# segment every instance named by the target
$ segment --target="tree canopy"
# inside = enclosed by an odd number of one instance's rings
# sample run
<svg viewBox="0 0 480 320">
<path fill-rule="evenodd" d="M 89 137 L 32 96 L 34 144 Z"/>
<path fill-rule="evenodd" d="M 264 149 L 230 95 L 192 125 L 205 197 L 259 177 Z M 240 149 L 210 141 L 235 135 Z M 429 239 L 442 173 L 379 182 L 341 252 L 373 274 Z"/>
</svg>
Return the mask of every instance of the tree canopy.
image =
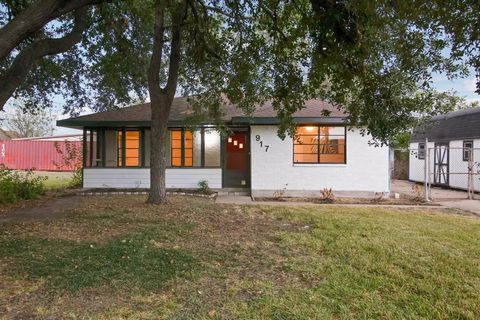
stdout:
<svg viewBox="0 0 480 320">
<path fill-rule="evenodd" d="M 182 23 L 182 44 L 178 80 L 179 94 L 197 95 L 196 109 L 214 119 L 219 119 L 221 101 L 226 97 L 246 110 L 251 110 L 255 104 L 272 98 L 282 123 L 281 134 L 291 130 L 291 114 L 302 106 L 303 99 L 314 97 L 325 99 L 346 110 L 352 123 L 363 123 L 376 138 L 385 141 L 411 123 L 414 113 L 434 114 L 443 110 L 431 87 L 431 72 L 440 72 L 452 77 L 465 75 L 467 64 L 479 71 L 479 3 L 472 0 L 457 2 L 437 0 L 427 2 L 414 0 L 400 1 L 334 1 L 330 0 L 274 1 L 218 1 L 189 0 L 183 1 L 164 1 L 169 12 L 186 3 Z M 86 106 L 99 110 L 142 100 L 148 96 L 147 72 L 153 47 L 155 8 L 159 1 L 124 0 L 105 3 L 98 1 L 72 1 L 77 9 L 59 7 L 46 23 L 26 35 L 8 55 L 2 55 L 1 74 L 4 78 L 20 53 L 42 40 L 75 32 L 76 24 L 81 23 L 83 36 L 79 44 L 62 53 L 48 55 L 36 60 L 31 70 L 14 92 L 14 96 L 28 97 L 32 104 L 49 102 L 57 94 L 65 98 L 65 112 L 77 113 Z M 0 36 L 13 22 L 40 3 L 35 1 L 3 1 L 0 12 Z M 164 58 L 159 79 L 166 84 L 170 41 L 165 41 L 163 51 Z M 171 37 L 171 15 L 167 15 L 165 23 L 165 37 Z"/>
</svg>

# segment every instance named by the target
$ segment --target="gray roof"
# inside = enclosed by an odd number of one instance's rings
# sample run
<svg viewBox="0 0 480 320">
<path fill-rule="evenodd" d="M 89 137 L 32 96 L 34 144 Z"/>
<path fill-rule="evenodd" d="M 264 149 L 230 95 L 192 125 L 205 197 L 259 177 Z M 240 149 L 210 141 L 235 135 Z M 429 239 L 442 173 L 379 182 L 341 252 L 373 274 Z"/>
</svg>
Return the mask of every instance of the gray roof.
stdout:
<svg viewBox="0 0 480 320">
<path fill-rule="evenodd" d="M 424 141 L 426 137 L 431 141 L 445 141 L 471 139 L 480 139 L 480 108 L 472 108 L 468 109 L 460 110 L 433 117 L 431 122 L 420 126 L 416 128 L 412 137 L 412 142 L 417 142 Z"/>
<path fill-rule="evenodd" d="M 123 108 L 57 121 L 57 125 L 74 128 L 91 127 L 140 126 L 150 126 L 151 112 L 150 103 L 144 103 Z M 278 118 L 270 100 L 261 105 L 257 105 L 252 115 L 247 115 L 230 102 L 222 106 L 222 110 L 224 114 L 223 120 L 227 123 L 232 124 L 274 124 L 278 123 Z M 312 99 L 304 102 L 304 107 L 293 114 L 294 121 L 299 122 L 343 122 L 346 116 L 344 112 L 340 110 L 331 104 L 321 100 Z M 171 126 L 184 124 L 187 119 L 193 115 L 193 109 L 187 97 L 178 97 L 173 100 L 169 122 Z M 325 111 L 329 111 L 329 115 L 325 116 Z"/>
</svg>

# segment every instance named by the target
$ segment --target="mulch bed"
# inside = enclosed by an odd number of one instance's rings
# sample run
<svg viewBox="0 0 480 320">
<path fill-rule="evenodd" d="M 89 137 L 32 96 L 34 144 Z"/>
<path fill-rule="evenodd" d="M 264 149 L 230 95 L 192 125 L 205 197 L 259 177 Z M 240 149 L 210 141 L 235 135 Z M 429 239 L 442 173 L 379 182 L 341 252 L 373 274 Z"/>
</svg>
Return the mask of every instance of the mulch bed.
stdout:
<svg viewBox="0 0 480 320">
<path fill-rule="evenodd" d="M 356 204 L 389 205 L 411 205 L 426 206 L 439 205 L 433 203 L 422 200 L 421 201 L 414 199 L 402 198 L 404 199 L 393 199 L 387 198 L 383 199 L 361 198 L 336 198 L 333 200 L 329 200 L 320 198 L 300 197 L 256 197 L 254 201 L 266 201 L 289 202 L 307 202 L 319 204 Z"/>
</svg>

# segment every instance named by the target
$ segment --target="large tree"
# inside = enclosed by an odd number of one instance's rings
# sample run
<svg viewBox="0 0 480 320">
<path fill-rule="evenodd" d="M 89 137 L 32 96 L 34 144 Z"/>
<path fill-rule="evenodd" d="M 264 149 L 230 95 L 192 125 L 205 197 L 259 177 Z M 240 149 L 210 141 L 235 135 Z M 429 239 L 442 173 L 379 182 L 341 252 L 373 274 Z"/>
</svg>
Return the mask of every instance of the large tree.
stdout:
<svg viewBox="0 0 480 320">
<path fill-rule="evenodd" d="M 55 117 L 51 114 L 50 110 L 42 108 L 38 108 L 35 110 L 25 110 L 24 106 L 19 102 L 14 104 L 13 113 L 9 114 L 6 120 L 6 125 L 8 129 L 17 133 L 18 133 L 19 137 L 39 137 L 51 135 L 53 134 Z"/>
</svg>

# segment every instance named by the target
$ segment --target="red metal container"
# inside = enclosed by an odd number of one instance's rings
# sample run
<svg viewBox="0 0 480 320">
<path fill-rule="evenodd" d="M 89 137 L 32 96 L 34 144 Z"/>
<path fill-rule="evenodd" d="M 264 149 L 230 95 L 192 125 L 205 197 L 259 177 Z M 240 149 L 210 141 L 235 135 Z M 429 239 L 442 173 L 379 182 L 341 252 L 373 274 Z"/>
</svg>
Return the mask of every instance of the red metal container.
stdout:
<svg viewBox="0 0 480 320">
<path fill-rule="evenodd" d="M 66 141 L 46 141 L 24 140 L 10 140 L 6 141 L 0 141 L 0 164 L 10 169 L 21 170 L 27 170 L 31 169 L 39 171 L 74 171 L 73 165 L 68 166 L 64 164 L 63 157 L 55 148 L 55 144 L 58 144 L 58 148 L 65 153 L 66 151 Z M 82 142 L 78 141 L 70 141 L 69 144 L 81 149 Z"/>
</svg>

